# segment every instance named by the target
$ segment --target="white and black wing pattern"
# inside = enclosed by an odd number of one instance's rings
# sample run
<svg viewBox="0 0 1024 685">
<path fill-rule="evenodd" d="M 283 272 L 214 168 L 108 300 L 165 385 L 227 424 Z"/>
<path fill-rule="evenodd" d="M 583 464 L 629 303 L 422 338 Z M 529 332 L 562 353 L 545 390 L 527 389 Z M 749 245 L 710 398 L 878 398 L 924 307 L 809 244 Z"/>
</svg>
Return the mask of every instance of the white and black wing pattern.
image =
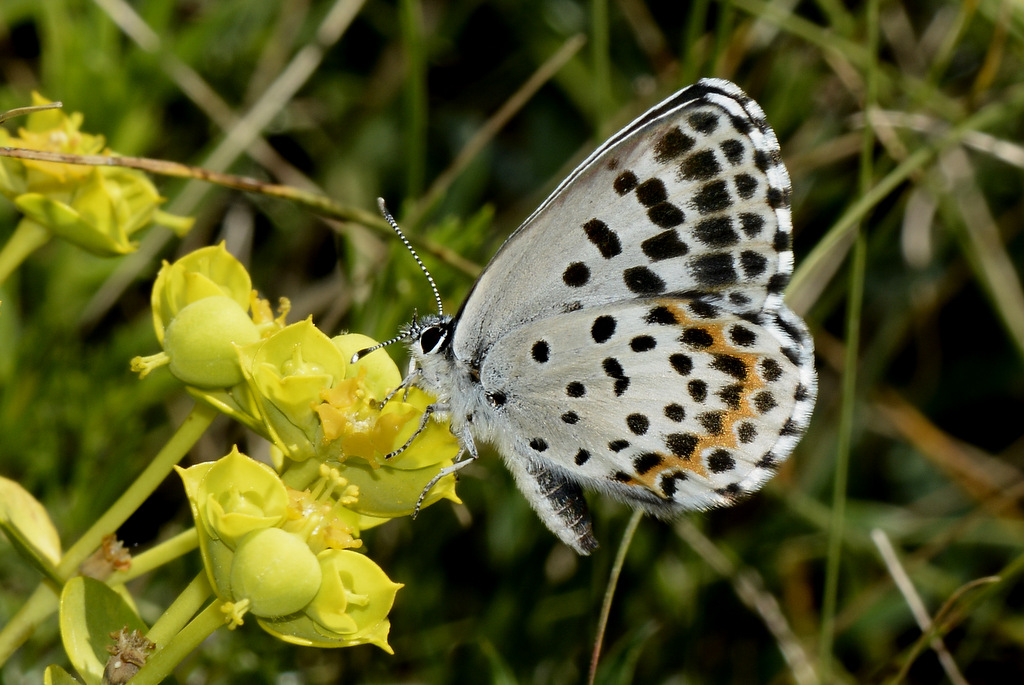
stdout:
<svg viewBox="0 0 1024 685">
<path fill-rule="evenodd" d="M 776 309 L 793 267 L 788 173 L 782 163 L 777 140 L 760 107 L 731 82 L 707 78 L 674 94 L 615 135 L 583 162 L 498 250 L 462 307 L 453 346 L 458 358 L 477 359 L 504 333 L 524 323 L 574 309 L 634 298 L 667 295 L 701 298 L 740 313 Z"/>
<path fill-rule="evenodd" d="M 816 396 L 813 343 L 803 322 L 783 304 L 782 295 L 792 271 L 790 185 L 775 136 L 758 105 L 727 80 L 707 79 L 678 92 L 611 138 L 577 168 L 501 247 L 484 271 L 456 318 L 434 317 L 409 329 L 420 384 L 438 396 L 437 413 L 448 417 L 464 448 L 475 457 L 477 439 L 494 443 L 539 517 L 565 542 L 584 555 L 596 547 L 581 487 L 603 491 L 660 516 L 727 504 L 760 487 L 792 451 L 807 426 Z"/>
</svg>

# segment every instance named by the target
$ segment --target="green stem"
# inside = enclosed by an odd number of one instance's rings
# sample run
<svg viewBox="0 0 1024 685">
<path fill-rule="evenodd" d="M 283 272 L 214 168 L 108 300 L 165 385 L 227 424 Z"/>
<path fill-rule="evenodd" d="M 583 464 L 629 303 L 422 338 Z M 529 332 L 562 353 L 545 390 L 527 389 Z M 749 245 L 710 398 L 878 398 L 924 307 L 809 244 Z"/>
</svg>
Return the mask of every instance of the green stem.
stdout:
<svg viewBox="0 0 1024 685">
<path fill-rule="evenodd" d="M 204 403 L 196 403 L 182 424 L 167 443 L 128 489 L 90 528 L 66 553 L 58 567 L 58 571 L 65 580 L 75 573 L 83 560 L 98 547 L 105 535 L 112 533 L 147 499 L 195 443 L 218 414 L 215 410 Z"/>
<path fill-rule="evenodd" d="M 104 536 L 115 531 L 142 503 L 156 488 L 195 443 L 217 415 L 217 411 L 203 403 L 197 403 L 177 431 L 130 487 L 89 529 L 65 554 L 57 568 L 58 577 L 66 580 L 76 573 L 81 564 L 101 543 Z M 0 664 L 5 663 L 7 659 L 34 631 L 37 626 L 57 609 L 57 591 L 40 584 L 27 603 L 0 632 Z"/>
<path fill-rule="evenodd" d="M 204 570 L 198 574 L 166 610 L 152 627 L 147 635 L 149 639 L 158 645 L 169 645 L 195 615 L 204 602 L 211 596 L 212 592 L 211 586 Z"/>
<path fill-rule="evenodd" d="M 147 663 L 132 679 L 132 685 L 157 685 L 167 678 L 178 664 L 218 628 L 224 625 L 224 615 L 220 608 L 222 604 L 219 600 L 211 603 L 178 633 L 164 646 L 154 653 Z"/>
<path fill-rule="evenodd" d="M 58 591 L 45 582 L 39 584 L 33 593 L 11 618 L 7 624 L 0 632 L 0 665 L 6 662 L 7 658 L 30 637 L 38 625 L 57 610 L 58 604 Z"/>
<path fill-rule="evenodd" d="M 0 252 L 0 287 L 4 284 L 9 276 L 22 264 L 27 257 L 47 243 L 52 234 L 45 228 L 36 222 L 23 218 Z"/>
<path fill-rule="evenodd" d="M 590 666 L 587 683 L 591 685 L 595 683 L 598 663 L 615 591 L 627 553 L 643 515 L 640 510 L 635 510 L 628 523 L 614 561 L 605 593 L 600 614 Z"/>
</svg>

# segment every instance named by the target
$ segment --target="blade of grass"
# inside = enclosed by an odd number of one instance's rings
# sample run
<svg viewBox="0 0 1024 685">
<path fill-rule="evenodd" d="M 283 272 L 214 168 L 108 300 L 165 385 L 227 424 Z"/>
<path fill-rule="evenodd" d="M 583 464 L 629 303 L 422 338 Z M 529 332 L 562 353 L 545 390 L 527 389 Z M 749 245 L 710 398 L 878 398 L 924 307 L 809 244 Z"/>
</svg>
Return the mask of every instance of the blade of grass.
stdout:
<svg viewBox="0 0 1024 685">
<path fill-rule="evenodd" d="M 399 18 L 406 70 L 404 100 L 406 141 L 403 150 L 405 157 L 404 166 L 406 170 L 406 197 L 410 199 L 419 197 L 424 187 L 426 170 L 426 143 L 428 107 L 427 100 L 427 74 L 423 30 L 422 10 L 418 0 L 402 0 L 399 5 Z"/>
<path fill-rule="evenodd" d="M 846 492 L 857 402 L 857 375 L 860 345 L 860 328 L 866 265 L 867 239 L 863 230 L 857 225 L 850 270 L 847 299 L 846 338 L 842 383 L 837 452 L 832 501 L 832 515 L 829 531 L 818 656 L 822 681 L 829 682 L 831 673 L 843 536 L 842 532 L 845 526 Z M 873 173 L 874 136 L 870 126 L 866 126 L 863 133 L 860 166 L 860 196 L 864 196 L 870 189 Z M 868 5 L 866 23 L 869 28 L 868 41 L 869 54 L 875 55 L 878 43 L 878 0 L 872 0 Z M 872 57 L 866 73 L 867 88 L 864 109 L 869 110 L 876 102 L 878 81 L 875 61 Z"/>
<path fill-rule="evenodd" d="M 594 685 L 604 637 L 616 588 L 623 564 L 636 531 L 644 514 L 639 510 L 634 510 L 625 530 L 614 560 L 606 587 L 597 627 L 587 680 L 588 685 Z"/>
</svg>

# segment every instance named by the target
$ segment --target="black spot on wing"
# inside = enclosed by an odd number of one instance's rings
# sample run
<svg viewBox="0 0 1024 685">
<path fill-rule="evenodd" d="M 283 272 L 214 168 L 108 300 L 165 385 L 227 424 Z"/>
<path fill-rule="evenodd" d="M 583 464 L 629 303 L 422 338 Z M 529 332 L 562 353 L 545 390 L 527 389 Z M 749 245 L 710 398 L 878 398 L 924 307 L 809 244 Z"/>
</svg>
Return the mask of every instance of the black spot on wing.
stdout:
<svg viewBox="0 0 1024 685">
<path fill-rule="evenodd" d="M 688 122 L 693 129 L 703 134 L 707 135 L 714 132 L 717 128 L 719 124 L 719 118 L 717 114 L 709 111 L 699 111 L 690 115 Z"/>
<path fill-rule="evenodd" d="M 644 321 L 649 324 L 668 325 L 675 325 L 677 321 L 676 317 L 672 310 L 665 306 L 660 305 L 652 308 L 644 318 Z"/>
<path fill-rule="evenodd" d="M 570 287 L 580 287 L 584 285 L 589 281 L 590 275 L 590 271 L 586 264 L 579 262 L 573 262 L 567 266 L 563 273 L 563 282 Z"/>
<path fill-rule="evenodd" d="M 749 278 L 755 278 L 764 273 L 767 268 L 768 262 L 767 258 L 763 254 L 750 250 L 741 252 L 739 261 L 744 274 Z"/>
<path fill-rule="evenodd" d="M 531 349 L 531 355 L 536 362 L 540 363 L 545 363 L 549 360 L 550 348 L 549 344 L 545 341 L 541 340 L 534 343 Z"/>
<path fill-rule="evenodd" d="M 707 395 L 707 385 L 705 381 L 697 379 L 689 381 L 688 386 L 687 386 L 690 397 L 697 403 L 701 403 L 705 402 Z"/>
<path fill-rule="evenodd" d="M 778 362 L 770 358 L 762 360 L 760 364 L 761 375 L 766 381 L 771 382 L 777 381 L 782 375 L 783 371 Z"/>
<path fill-rule="evenodd" d="M 711 253 L 692 258 L 690 264 L 691 272 L 695 280 L 700 284 L 706 287 L 719 287 L 734 284 L 738 278 L 732 254 L 727 253 Z"/>
<path fill-rule="evenodd" d="M 721 473 L 735 468 L 735 460 L 727 450 L 723 449 L 717 449 L 708 456 L 708 470 L 714 473 Z"/>
<path fill-rule="evenodd" d="M 746 212 L 739 215 L 741 227 L 742 230 L 747 237 L 752 239 L 758 236 L 763 228 L 765 222 L 764 217 L 758 214 Z"/>
<path fill-rule="evenodd" d="M 598 219 L 590 219 L 583 227 L 586 234 L 591 243 L 595 245 L 604 258 L 609 259 L 620 254 L 622 250 L 620 241 L 618 235 L 603 222 Z"/>
<path fill-rule="evenodd" d="M 736 188 L 737 192 L 741 199 L 748 200 L 752 198 L 758 187 L 758 182 L 751 174 L 738 174 L 734 179 L 734 184 Z"/>
<path fill-rule="evenodd" d="M 667 200 L 667 191 L 664 182 L 657 178 L 652 178 L 640 184 L 636 189 L 636 194 L 639 201 L 647 208 Z"/>
<path fill-rule="evenodd" d="M 654 146 L 655 160 L 660 163 L 664 164 L 672 160 L 685 153 L 692 148 L 695 142 L 694 138 L 682 132 L 679 127 L 674 127 L 665 133 Z"/>
<path fill-rule="evenodd" d="M 746 363 L 740 358 L 732 355 L 724 354 L 716 354 L 710 366 L 714 369 L 719 371 L 739 380 L 746 380 L 748 372 Z"/>
<path fill-rule="evenodd" d="M 615 396 L 621 396 L 629 386 L 631 380 L 625 374 L 622 366 L 617 359 L 610 357 L 603 360 L 602 367 L 606 374 L 615 380 L 614 387 Z"/>
<path fill-rule="evenodd" d="M 718 411 L 711 411 L 697 415 L 697 420 L 702 426 L 708 434 L 713 436 L 720 435 L 724 432 L 724 412 Z"/>
<path fill-rule="evenodd" d="M 650 425 L 650 420 L 644 415 L 640 413 L 631 413 L 626 418 L 626 422 L 627 426 L 632 433 L 639 436 L 646 434 L 647 431 Z"/>
<path fill-rule="evenodd" d="M 721 173 L 722 169 L 713 150 L 705 149 L 686 156 L 679 166 L 679 173 L 682 178 L 693 181 L 704 181 L 709 180 Z"/>
<path fill-rule="evenodd" d="M 642 476 L 662 463 L 663 457 L 657 453 L 649 452 L 637 456 L 633 461 L 633 466 L 638 475 Z"/>
<path fill-rule="evenodd" d="M 679 240 L 678 233 L 674 230 L 667 230 L 641 242 L 641 248 L 645 255 L 653 261 L 658 261 L 678 257 L 687 254 L 688 248 L 686 244 Z"/>
<path fill-rule="evenodd" d="M 732 410 L 739 410 L 741 407 L 741 401 L 744 388 L 741 384 L 732 384 L 721 387 L 715 394 Z"/>
<path fill-rule="evenodd" d="M 695 435 L 691 433 L 674 433 L 666 436 L 666 448 L 675 456 L 688 461 L 692 456 L 699 442 L 699 438 Z"/>
<path fill-rule="evenodd" d="M 730 207 L 733 201 L 726 182 L 722 180 L 716 180 L 705 184 L 701 188 L 693 197 L 691 201 L 700 214 L 707 214 L 724 210 Z"/>
<path fill-rule="evenodd" d="M 720 248 L 732 246 L 738 243 L 739 237 L 732 225 L 732 219 L 728 216 L 717 216 L 700 221 L 694 229 L 694 235 L 702 244 L 715 248 Z"/>
<path fill-rule="evenodd" d="M 613 183 L 613 187 L 617 194 L 624 195 L 630 192 L 636 187 L 638 180 L 634 173 L 630 171 L 624 171 L 617 176 Z"/>
<path fill-rule="evenodd" d="M 614 317 L 607 315 L 602 315 L 595 319 L 591 327 L 591 336 L 596 343 L 605 343 L 613 336 L 616 329 L 617 323 Z"/>
<path fill-rule="evenodd" d="M 720 309 L 716 306 L 704 300 L 696 299 L 691 301 L 688 306 L 691 312 L 698 318 L 716 318 L 720 313 Z"/>
<path fill-rule="evenodd" d="M 669 360 L 672 367 L 678 374 L 684 376 L 689 375 L 693 367 L 692 359 L 687 355 L 680 353 L 677 353 L 670 355 Z"/>
<path fill-rule="evenodd" d="M 631 291 L 639 295 L 655 295 L 664 292 L 666 288 L 666 284 L 656 273 L 646 266 L 636 266 L 627 268 L 623 272 L 623 278 L 626 285 Z"/>
<path fill-rule="evenodd" d="M 655 337 L 648 335 L 640 335 L 631 339 L 630 344 L 631 349 L 635 352 L 646 352 L 655 349 L 657 343 Z"/>
<path fill-rule="evenodd" d="M 680 342 L 694 348 L 703 349 L 710 347 L 714 342 L 714 338 L 707 330 L 697 327 L 692 327 L 684 330 L 680 337 Z"/>
<path fill-rule="evenodd" d="M 737 427 L 737 434 L 738 438 L 741 443 L 748 444 L 752 442 L 756 439 L 757 431 L 755 425 L 749 422 L 744 422 Z"/>
<path fill-rule="evenodd" d="M 656 204 L 650 207 L 647 212 L 648 216 L 652 223 L 662 228 L 671 228 L 679 225 L 683 223 L 685 219 L 683 212 L 676 206 L 669 202 L 665 201 Z"/>
<path fill-rule="evenodd" d="M 730 340 L 739 347 L 748 347 L 755 344 L 757 337 L 755 333 L 748 328 L 739 324 L 732 326 L 729 332 Z"/>
<path fill-rule="evenodd" d="M 720 143 L 720 147 L 728 162 L 733 165 L 737 165 L 741 163 L 745 155 L 745 147 L 742 142 L 736 139 L 729 139 Z"/>
</svg>

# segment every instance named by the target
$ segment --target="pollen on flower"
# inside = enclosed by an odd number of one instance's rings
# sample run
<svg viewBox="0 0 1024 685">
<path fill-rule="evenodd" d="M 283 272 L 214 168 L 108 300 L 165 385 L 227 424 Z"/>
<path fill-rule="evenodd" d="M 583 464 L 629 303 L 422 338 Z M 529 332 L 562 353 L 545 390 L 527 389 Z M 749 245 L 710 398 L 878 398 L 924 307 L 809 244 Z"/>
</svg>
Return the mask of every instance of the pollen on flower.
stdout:
<svg viewBox="0 0 1024 685">
<path fill-rule="evenodd" d="M 324 549 L 348 549 L 362 546 L 362 541 L 356 538 L 356 530 L 339 515 L 340 508 L 355 504 L 358 500 L 358 487 L 349 483 L 336 469 L 325 465 L 320 465 L 320 478 L 311 485 L 309 490 L 300 491 L 288 488 L 289 504 L 284 529 L 294 534 L 301 534 L 314 552 L 318 553 Z"/>
<path fill-rule="evenodd" d="M 229 629 L 233 630 L 244 623 L 243 617 L 249 610 L 250 600 L 246 598 L 236 602 L 224 602 L 220 608 L 221 612 L 225 614 L 225 623 Z"/>
<path fill-rule="evenodd" d="M 394 410 L 384 413 L 381 404 L 368 389 L 366 383 L 367 371 L 363 366 L 356 377 L 343 380 L 321 393 L 322 403 L 315 408 L 321 421 L 325 443 L 335 443 L 336 457 L 341 460 L 354 456 L 365 459 L 374 470 L 381 466 L 380 457 L 394 450 L 397 437 L 410 421 L 418 421 L 421 414 L 413 408 L 408 411 Z"/>
<path fill-rule="evenodd" d="M 252 319 L 260 332 L 263 339 L 286 327 L 286 316 L 290 312 L 291 304 L 289 299 L 283 297 L 279 299 L 276 318 L 274 315 L 269 301 L 259 297 L 258 293 L 255 289 L 250 292 L 250 309 L 252 313 Z"/>
</svg>

